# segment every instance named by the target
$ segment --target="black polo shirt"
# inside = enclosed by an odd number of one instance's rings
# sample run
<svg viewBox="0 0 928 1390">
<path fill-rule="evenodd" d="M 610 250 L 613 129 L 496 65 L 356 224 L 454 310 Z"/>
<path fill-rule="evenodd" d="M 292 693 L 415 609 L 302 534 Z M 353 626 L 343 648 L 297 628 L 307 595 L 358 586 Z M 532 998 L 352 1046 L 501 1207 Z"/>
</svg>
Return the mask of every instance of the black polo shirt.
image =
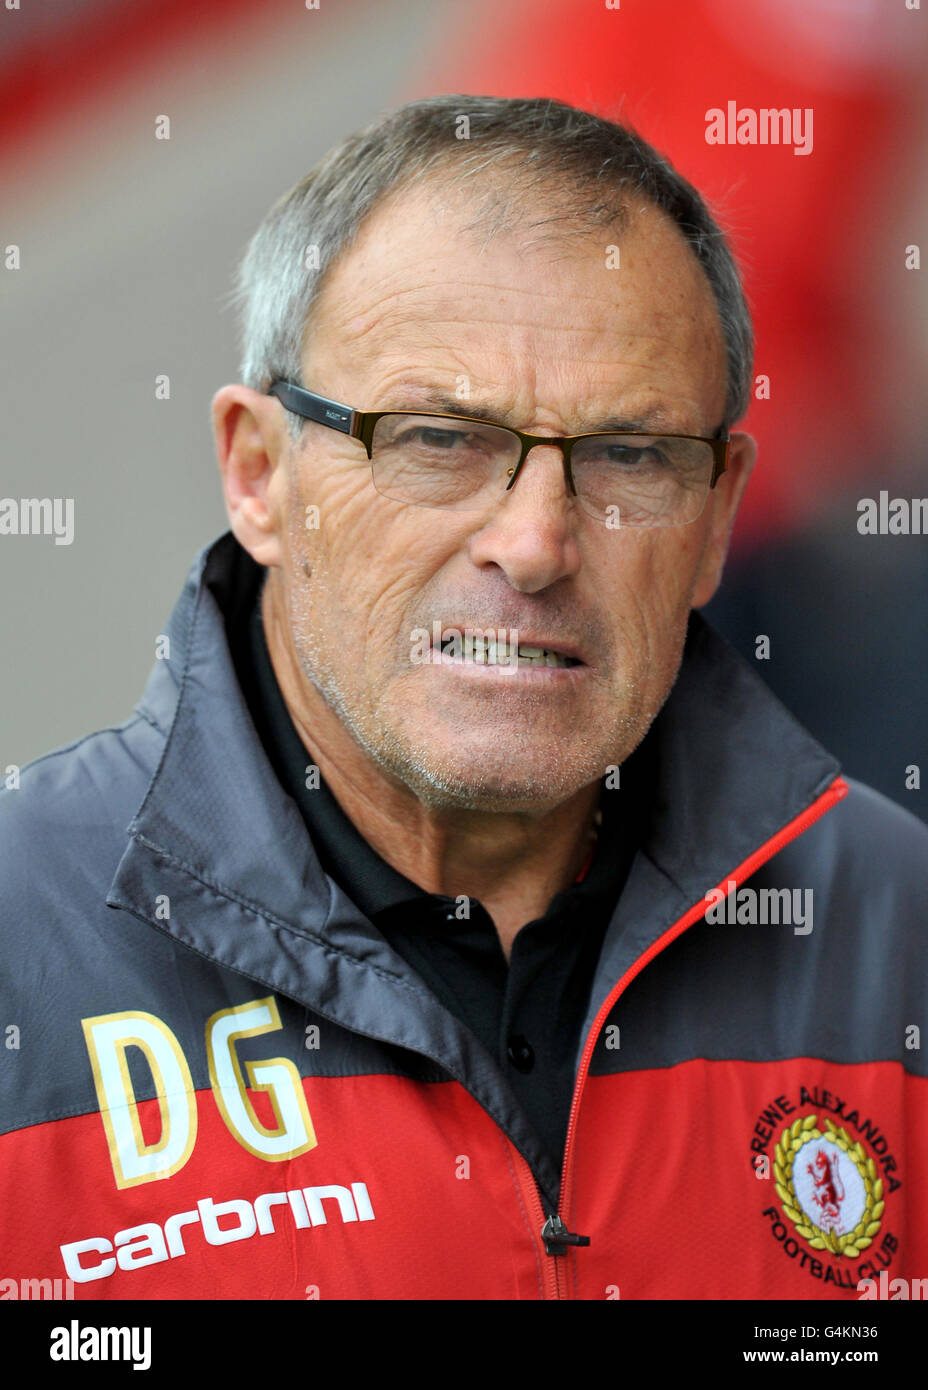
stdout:
<svg viewBox="0 0 928 1390">
<path fill-rule="evenodd" d="M 492 919 L 476 898 L 461 906 L 455 898 L 429 893 L 391 867 L 363 838 L 323 782 L 311 790 L 304 785 L 308 755 L 286 707 L 267 651 L 258 591 L 257 600 L 228 634 L 239 680 L 265 751 L 283 786 L 297 804 L 323 868 L 424 981 L 444 1006 L 470 1028 L 499 1064 L 560 1173 L 575 1076 L 575 1057 L 605 931 L 624 884 L 637 841 L 638 818 L 645 803 L 641 749 L 621 769 L 621 789 L 609 789 L 604 775 L 600 795 L 601 823 L 598 840 L 577 882 L 553 897 L 542 917 L 526 923 L 515 936 L 508 964 Z"/>
</svg>

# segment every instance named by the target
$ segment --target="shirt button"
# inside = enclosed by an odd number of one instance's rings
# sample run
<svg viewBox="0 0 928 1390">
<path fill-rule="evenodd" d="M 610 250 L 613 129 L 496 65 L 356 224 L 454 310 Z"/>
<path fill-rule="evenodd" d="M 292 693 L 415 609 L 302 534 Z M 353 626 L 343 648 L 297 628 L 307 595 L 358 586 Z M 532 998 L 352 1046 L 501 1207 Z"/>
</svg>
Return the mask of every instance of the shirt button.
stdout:
<svg viewBox="0 0 928 1390">
<path fill-rule="evenodd" d="M 510 1062 L 522 1073 L 527 1073 L 531 1071 L 534 1065 L 534 1052 L 531 1046 L 523 1035 L 512 1035 L 508 1040 L 507 1055 Z"/>
</svg>

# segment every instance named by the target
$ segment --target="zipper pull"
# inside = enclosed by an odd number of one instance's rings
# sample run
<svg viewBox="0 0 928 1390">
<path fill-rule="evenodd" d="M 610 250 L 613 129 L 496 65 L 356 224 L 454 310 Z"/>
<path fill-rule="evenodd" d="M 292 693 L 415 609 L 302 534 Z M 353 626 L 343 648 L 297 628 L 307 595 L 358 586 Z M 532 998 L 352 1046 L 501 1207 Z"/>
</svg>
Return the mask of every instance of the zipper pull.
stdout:
<svg viewBox="0 0 928 1390">
<path fill-rule="evenodd" d="M 570 1233 L 562 1218 L 556 1216 L 549 1216 L 541 1230 L 541 1235 L 548 1255 L 561 1255 L 565 1253 L 568 1246 L 590 1246 L 590 1237 Z"/>
</svg>

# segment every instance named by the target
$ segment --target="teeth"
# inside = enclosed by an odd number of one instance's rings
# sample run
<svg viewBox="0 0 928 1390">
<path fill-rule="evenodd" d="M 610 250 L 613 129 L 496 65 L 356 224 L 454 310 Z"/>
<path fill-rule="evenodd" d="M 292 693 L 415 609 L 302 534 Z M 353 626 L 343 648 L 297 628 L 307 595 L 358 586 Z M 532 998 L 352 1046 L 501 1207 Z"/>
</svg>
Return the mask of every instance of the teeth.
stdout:
<svg viewBox="0 0 928 1390">
<path fill-rule="evenodd" d="M 504 640 L 496 641 L 464 634 L 460 645 L 464 660 L 470 660 L 478 664 L 512 664 L 512 646 Z M 564 668 L 568 666 L 568 659 L 560 653 L 540 647 L 519 643 L 517 661 L 520 666 L 542 666 Z M 448 638 L 441 644 L 444 650 L 451 648 L 453 639 Z"/>
<path fill-rule="evenodd" d="M 568 667 L 567 658 L 561 654 L 547 649 L 520 644 L 518 650 L 519 665 L 532 665 L 558 667 Z"/>
</svg>

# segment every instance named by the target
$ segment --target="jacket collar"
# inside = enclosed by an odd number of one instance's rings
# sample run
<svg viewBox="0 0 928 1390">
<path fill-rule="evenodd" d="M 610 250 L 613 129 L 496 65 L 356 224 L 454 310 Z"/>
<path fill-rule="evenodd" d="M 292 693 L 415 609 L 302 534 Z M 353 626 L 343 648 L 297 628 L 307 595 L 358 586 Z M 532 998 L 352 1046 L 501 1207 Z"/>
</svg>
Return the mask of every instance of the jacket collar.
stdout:
<svg viewBox="0 0 928 1390">
<path fill-rule="evenodd" d="M 772 839 L 822 796 L 840 773 L 840 764 L 789 713 L 750 666 L 695 610 L 691 615 L 683 659 L 675 686 L 649 732 L 656 777 L 653 806 L 624 890 L 612 918 L 595 977 L 583 1038 L 612 987 L 655 941 Z"/>
<path fill-rule="evenodd" d="M 226 615 L 253 593 L 263 572 L 228 532 L 197 554 L 168 625 L 169 657 L 156 663 L 137 710 L 166 735 L 163 756 L 128 832 L 130 838 L 106 898 L 109 905 L 127 910 L 200 954 L 263 983 L 355 1032 L 422 1052 L 459 1079 L 510 1131 L 524 1129 L 514 1098 L 480 1044 L 428 991 L 360 911 L 322 870 L 295 804 L 286 794 L 266 758 L 235 675 L 226 634 Z M 589 1018 L 624 970 L 674 921 L 816 799 L 835 777 L 839 766 L 777 701 L 749 665 L 694 612 L 676 684 L 648 734 L 657 764 L 653 811 L 609 929 L 595 980 Z M 158 899 L 167 893 L 171 916 L 155 912 Z M 547 1161 L 534 1154 L 536 1171 L 548 1170 Z"/>
</svg>

